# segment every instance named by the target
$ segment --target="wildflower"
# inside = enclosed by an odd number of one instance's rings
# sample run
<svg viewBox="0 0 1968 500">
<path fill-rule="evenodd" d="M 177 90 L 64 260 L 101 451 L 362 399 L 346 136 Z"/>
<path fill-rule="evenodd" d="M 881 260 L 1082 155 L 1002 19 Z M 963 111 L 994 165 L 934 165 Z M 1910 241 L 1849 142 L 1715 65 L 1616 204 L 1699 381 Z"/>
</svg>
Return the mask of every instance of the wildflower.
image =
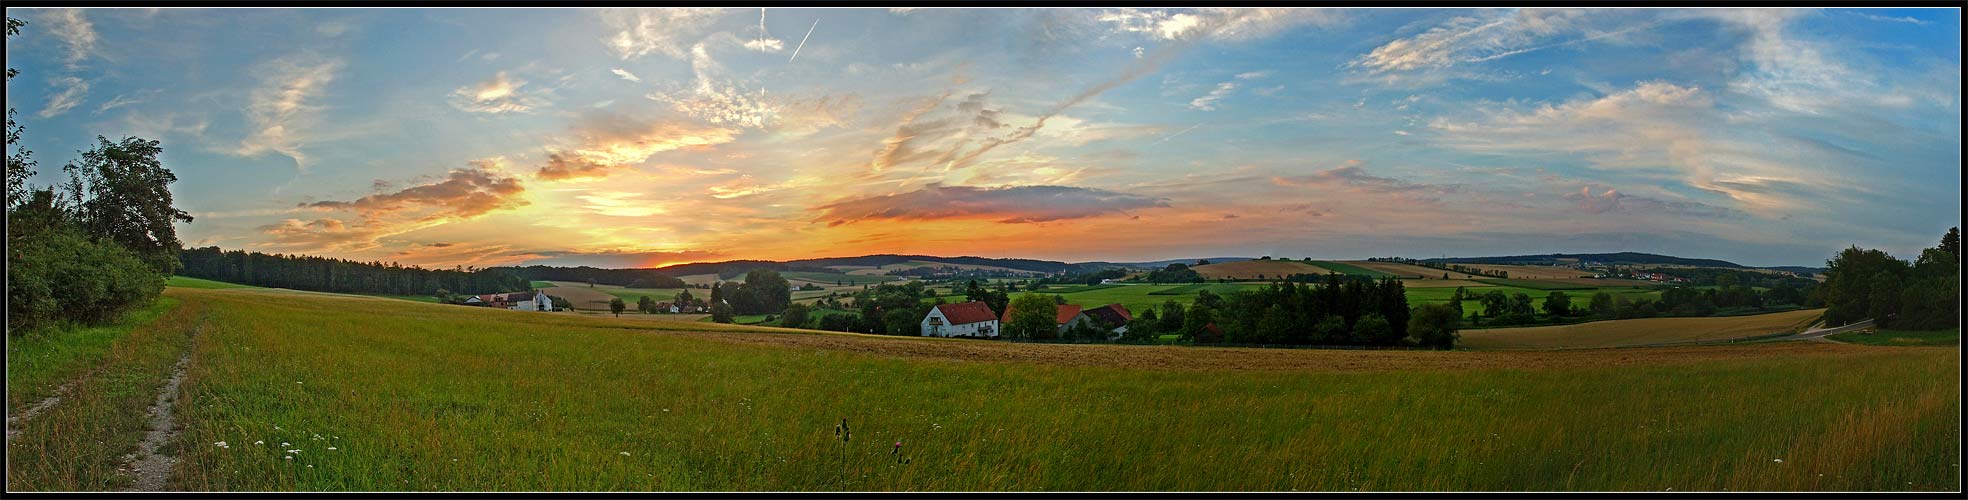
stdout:
<svg viewBox="0 0 1968 500">
<path fill-rule="evenodd" d="M 307 468 L 313 468 L 316 466 L 312 465 L 307 465 Z"/>
<path fill-rule="evenodd" d="M 1779 458 L 1772 460 L 1776 463 L 1782 463 L 1783 461 L 1783 460 Z"/>
<path fill-rule="evenodd" d="M 332 447 L 328 447 L 327 450 L 332 451 L 334 451 L 338 449 L 339 448 L 334 447 L 330 446 Z"/>
<path fill-rule="evenodd" d="M 620 451 L 620 455 L 625 456 L 631 456 L 631 453 L 626 451 L 622 451 L 621 453 Z"/>
<path fill-rule="evenodd" d="M 293 449 L 285 451 L 290 454 L 297 454 L 301 452 L 303 450 L 297 449 Z"/>
<path fill-rule="evenodd" d="M 893 449 L 891 453 L 892 454 L 900 453 L 899 452 L 903 444 L 900 440 L 894 443 Z"/>
<path fill-rule="evenodd" d="M 253 443 L 256 445 L 264 445 L 264 441 L 262 440 L 257 440 Z"/>
<path fill-rule="evenodd" d="M 283 442 L 279 444 L 283 447 L 291 446 L 292 445 L 288 442 Z"/>
<path fill-rule="evenodd" d="M 224 441 L 214 442 L 214 446 L 221 448 L 229 448 L 228 443 Z"/>
<path fill-rule="evenodd" d="M 289 455 L 282 457 L 286 460 L 292 460 L 293 458 L 293 456 Z"/>
</svg>

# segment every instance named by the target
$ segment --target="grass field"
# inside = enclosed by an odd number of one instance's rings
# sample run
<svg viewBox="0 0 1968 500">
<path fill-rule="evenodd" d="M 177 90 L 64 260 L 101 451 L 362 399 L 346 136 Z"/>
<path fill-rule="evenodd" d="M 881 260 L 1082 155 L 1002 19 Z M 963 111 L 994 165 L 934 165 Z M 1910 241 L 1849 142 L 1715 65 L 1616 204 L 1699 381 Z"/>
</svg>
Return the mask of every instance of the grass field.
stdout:
<svg viewBox="0 0 1968 500">
<path fill-rule="evenodd" d="M 254 288 L 259 288 L 259 287 L 216 281 L 180 276 L 172 276 L 167 279 L 166 284 L 167 287 L 204 289 Z"/>
<path fill-rule="evenodd" d="M 1392 274 L 1380 271 L 1341 262 L 1323 261 L 1312 261 L 1311 264 L 1338 273 L 1349 275 L 1367 276 L 1377 278 L 1392 276 Z"/>
<path fill-rule="evenodd" d="M 1721 340 L 1769 334 L 1800 331 L 1823 315 L 1823 308 L 1746 316 L 1681 318 L 1651 318 L 1601 321 L 1571 325 L 1465 330 L 1461 332 L 1461 345 L 1474 349 L 1545 349 L 1613 347 L 1657 343 Z"/>
<path fill-rule="evenodd" d="M 1850 332 L 1834 334 L 1827 338 L 1843 342 L 1868 345 L 1895 346 L 1960 346 L 1960 328 L 1946 330 L 1924 331 L 1884 330 Z"/>
<path fill-rule="evenodd" d="M 363 298 L 173 288 L 186 306 L 119 344 L 133 375 L 157 376 L 187 343 L 193 360 L 179 397 L 182 428 L 169 449 L 182 457 L 168 484 L 173 489 L 233 491 L 342 490 L 821 490 L 1538 491 L 1953 490 L 1959 488 L 1959 350 L 1894 348 L 1811 342 L 1651 349 L 1512 353 L 1282 350 L 1050 345 L 833 334 L 763 334 L 771 329 L 478 310 Z M 57 408 L 28 424 L 8 457 L 10 490 L 108 487 L 116 455 L 134 440 L 143 406 L 114 405 L 125 392 L 147 401 L 152 384 Z M 844 443 L 833 430 L 845 418 L 853 437 Z"/>
<path fill-rule="evenodd" d="M 1328 274 L 1327 269 L 1299 261 L 1281 260 L 1248 260 L 1213 264 L 1193 267 L 1195 271 L 1206 279 L 1214 280 L 1223 278 L 1236 279 L 1259 279 L 1280 278 L 1294 274 Z"/>
<path fill-rule="evenodd" d="M 1486 278 L 1473 280 L 1482 283 L 1491 285 L 1553 291 L 1592 290 L 1608 288 L 1629 288 L 1641 286 L 1655 285 L 1649 282 L 1630 280 L 1610 280 L 1587 278 L 1559 278 L 1539 280 L 1514 278 L 1508 279 Z"/>
<path fill-rule="evenodd" d="M 561 285 L 559 285 L 551 281 L 545 281 L 535 280 L 529 282 L 530 287 L 535 289 L 552 287 Z"/>
</svg>

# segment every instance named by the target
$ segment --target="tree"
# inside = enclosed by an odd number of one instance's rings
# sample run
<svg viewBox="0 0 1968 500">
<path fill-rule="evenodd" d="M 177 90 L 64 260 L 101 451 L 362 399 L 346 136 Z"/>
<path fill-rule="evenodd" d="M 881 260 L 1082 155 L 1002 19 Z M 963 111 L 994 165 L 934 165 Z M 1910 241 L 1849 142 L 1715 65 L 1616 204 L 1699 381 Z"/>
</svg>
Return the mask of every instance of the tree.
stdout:
<svg viewBox="0 0 1968 500">
<path fill-rule="evenodd" d="M 1008 306 L 1011 313 L 1003 329 L 1006 336 L 1019 339 L 1052 338 L 1056 332 L 1057 325 L 1055 321 L 1057 306 L 1052 299 L 1044 295 L 1028 292 L 1012 299 Z"/>
<path fill-rule="evenodd" d="M 1569 296 L 1562 292 L 1558 291 L 1553 291 L 1548 294 L 1542 305 L 1542 308 L 1546 314 L 1556 317 L 1568 316 L 1571 311 Z"/>
<path fill-rule="evenodd" d="M 1467 297 L 1466 287 L 1458 286 L 1451 296 L 1448 305 L 1456 311 L 1459 317 L 1463 314 L 1464 310 L 1461 302 Z M 1444 279 L 1448 279 L 1446 273 Z"/>
<path fill-rule="evenodd" d="M 1958 261 L 1960 257 L 1960 233 L 1958 227 L 1951 227 L 1944 235 L 1936 249 L 1953 256 Z"/>
<path fill-rule="evenodd" d="M 650 296 L 645 295 L 640 297 L 639 296 L 637 308 L 640 313 L 649 314 L 655 311 L 655 302 Z"/>
<path fill-rule="evenodd" d="M 1181 303 L 1174 300 L 1167 300 L 1161 307 L 1162 315 L 1157 329 L 1164 333 L 1179 333 L 1183 331 L 1185 323 L 1185 308 Z"/>
<path fill-rule="evenodd" d="M 1589 308 L 1593 315 L 1604 318 L 1608 318 L 1614 316 L 1615 310 L 1614 298 L 1612 294 L 1603 290 L 1594 294 L 1590 299 Z"/>
<path fill-rule="evenodd" d="M 1457 331 L 1461 313 L 1445 305 L 1435 304 L 1425 304 L 1415 308 L 1408 326 L 1408 335 L 1418 345 L 1443 350 L 1452 349 L 1458 337 Z"/>
<path fill-rule="evenodd" d="M 1152 308 L 1148 308 L 1139 315 L 1134 317 L 1127 325 L 1127 329 L 1123 334 L 1122 340 L 1131 343 L 1151 343 L 1159 338 L 1161 325 L 1156 310 Z"/>
<path fill-rule="evenodd" d="M 728 324 L 733 322 L 734 314 L 733 308 L 728 302 L 718 302 L 710 305 L 710 312 L 713 322 L 718 323 L 724 323 Z"/>
<path fill-rule="evenodd" d="M 612 298 L 609 304 L 610 311 L 617 317 L 626 309 L 626 305 L 622 299 L 618 297 Z"/>
<path fill-rule="evenodd" d="M 1898 295 L 1898 282 L 1909 271 L 1907 263 L 1878 250 L 1853 247 L 1843 250 L 1827 262 L 1824 283 L 1819 286 L 1827 309 L 1825 319 L 1828 326 L 1838 326 L 1869 318 L 1879 321 L 1879 326 L 1887 326 L 1891 319 L 1872 316 L 1888 310 L 1887 303 L 1898 303 L 1897 296 L 1889 299 L 1888 295 Z"/>
<path fill-rule="evenodd" d="M 800 328 L 804 326 L 808 319 L 811 308 L 804 304 L 790 304 L 784 311 L 780 319 L 780 325 L 792 328 Z"/>
<path fill-rule="evenodd" d="M 1348 329 L 1343 318 L 1336 315 L 1331 315 L 1323 318 L 1316 323 L 1313 329 L 1313 336 L 1312 343 L 1320 345 L 1343 345 L 1350 341 Z"/>
<path fill-rule="evenodd" d="M 115 242 L 136 253 L 161 273 L 169 276 L 179 268 L 177 255 L 181 248 L 174 226 L 175 222 L 192 222 L 192 216 L 172 206 L 172 195 L 168 186 L 178 178 L 157 158 L 163 151 L 158 141 L 129 137 L 115 144 L 98 135 L 98 147 L 81 153 L 81 159 L 63 166 L 70 178 L 67 194 L 75 205 L 81 227 L 90 234 Z"/>
<path fill-rule="evenodd" d="M 692 304 L 696 299 L 687 288 L 679 292 L 674 298 L 674 303 L 680 306 Z"/>
<path fill-rule="evenodd" d="M 1214 323 L 1214 312 L 1211 307 L 1200 301 L 1191 304 L 1185 312 L 1182 332 L 1186 340 L 1197 341 L 1207 338 L 1205 330 L 1208 326 Z M 1205 289 L 1202 293 L 1209 293 Z"/>
<path fill-rule="evenodd" d="M 1385 340 L 1396 334 L 1387 320 L 1377 312 L 1362 317 L 1355 323 L 1352 334 L 1353 342 L 1359 344 L 1383 344 Z M 1407 332 L 1399 332 L 1401 336 Z"/>
</svg>

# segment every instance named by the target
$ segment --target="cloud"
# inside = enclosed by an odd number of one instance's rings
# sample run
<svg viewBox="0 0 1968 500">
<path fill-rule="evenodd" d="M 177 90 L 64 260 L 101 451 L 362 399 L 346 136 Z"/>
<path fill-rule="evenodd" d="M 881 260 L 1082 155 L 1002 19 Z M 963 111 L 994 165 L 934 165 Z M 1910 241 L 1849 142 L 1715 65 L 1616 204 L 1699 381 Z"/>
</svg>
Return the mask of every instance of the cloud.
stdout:
<svg viewBox="0 0 1968 500">
<path fill-rule="evenodd" d="M 702 127 L 691 124 L 665 121 L 645 121 L 618 114 L 600 112 L 585 118 L 576 128 L 574 142 L 548 155 L 548 163 L 537 172 L 537 177 L 546 180 L 563 180 L 604 177 L 619 168 L 641 164 L 655 154 L 685 148 L 704 147 L 727 143 L 735 140 L 737 130 L 718 127 Z"/>
<path fill-rule="evenodd" d="M 50 84 L 63 89 L 50 96 L 48 102 L 41 111 L 36 114 L 43 118 L 48 118 L 60 115 L 81 104 L 85 98 L 90 88 L 90 83 L 75 76 L 62 76 L 51 79 Z"/>
<path fill-rule="evenodd" d="M 1316 172 L 1308 175 L 1271 177 L 1273 183 L 1282 186 L 1296 187 L 1319 186 L 1342 187 L 1354 192 L 1365 193 L 1390 194 L 1413 202 L 1433 204 L 1440 201 L 1440 196 L 1465 191 L 1462 184 L 1435 184 L 1419 183 L 1369 174 L 1362 166 L 1366 162 L 1359 160 L 1347 160 L 1342 166 Z"/>
<path fill-rule="evenodd" d="M 1459 16 L 1419 34 L 1390 41 L 1349 62 L 1348 67 L 1364 68 L 1368 73 L 1390 81 L 1419 76 L 1422 80 L 1439 80 L 1454 77 L 1472 78 L 1470 73 L 1443 73 L 1453 67 L 1483 62 L 1541 50 L 1618 37 L 1652 27 L 1654 23 L 1634 20 L 1620 11 L 1595 11 L 1575 9 L 1526 9 L 1482 12 L 1472 16 Z"/>
<path fill-rule="evenodd" d="M 46 29 L 63 42 L 67 49 L 64 61 L 70 71 L 78 69 L 79 63 L 95 53 L 99 37 L 92 24 L 84 15 L 84 9 L 48 9 L 42 20 L 47 23 Z"/>
<path fill-rule="evenodd" d="M 1108 24 L 1113 32 L 1139 34 L 1165 40 L 1209 39 L 1214 40 L 1242 40 L 1262 37 L 1290 28 L 1306 24 L 1330 25 L 1339 21 L 1341 12 L 1331 9 L 1257 8 L 1213 8 L 1170 10 L 1149 10 L 1125 8 L 1102 11 L 1094 17 L 1097 21 Z"/>
<path fill-rule="evenodd" d="M 1738 216 L 1742 213 L 1732 209 L 1691 201 L 1669 201 L 1653 198 L 1628 195 L 1607 187 L 1602 193 L 1593 194 L 1593 186 L 1583 186 L 1579 191 L 1563 194 L 1563 199 L 1573 201 L 1578 210 L 1597 214 L 1614 213 L 1662 214 L 1701 218 L 1725 218 Z"/>
<path fill-rule="evenodd" d="M 589 266 L 605 268 L 649 268 L 686 263 L 711 261 L 729 257 L 727 253 L 711 250 L 646 251 L 615 250 L 606 251 L 536 251 L 527 253 L 531 258 L 523 261 L 520 265 Z"/>
<path fill-rule="evenodd" d="M 332 218 L 323 218 L 307 221 L 289 218 L 276 223 L 257 227 L 261 233 L 271 237 L 269 245 L 279 249 L 315 250 L 359 250 L 375 247 L 374 241 L 382 234 L 373 228 L 352 226 L 341 220 Z"/>
<path fill-rule="evenodd" d="M 1030 186 L 980 187 L 931 185 L 919 190 L 904 193 L 853 198 L 817 207 L 821 214 L 818 220 L 833 226 L 861 221 L 883 220 L 985 219 L 1005 223 L 1031 223 L 1092 217 L 1131 210 L 1169 206 L 1166 200 L 1098 189 L 1064 186 Z"/>
<path fill-rule="evenodd" d="M 1741 49 L 1743 58 L 1750 68 L 1737 74 L 1729 83 L 1729 90 L 1761 98 L 1773 105 L 1789 111 L 1817 115 L 1833 108 L 1852 107 L 1874 107 L 1907 108 L 1919 101 L 1909 92 L 1889 87 L 1879 81 L 1879 73 L 1852 68 L 1834 56 L 1839 50 L 1836 46 L 1790 37 L 1787 28 L 1793 20 L 1803 16 L 1802 11 L 1782 9 L 1700 9 L 1685 15 L 1712 20 L 1747 33 L 1748 37 Z"/>
<path fill-rule="evenodd" d="M 1212 111 L 1216 109 L 1215 104 L 1217 101 L 1231 94 L 1238 87 L 1236 83 L 1232 82 L 1222 82 L 1215 88 L 1205 95 L 1194 99 L 1189 104 L 1189 108 L 1204 111 Z"/>
<path fill-rule="evenodd" d="M 261 65 L 255 71 L 260 84 L 250 92 L 245 112 L 251 131 L 232 153 L 244 156 L 255 156 L 269 151 L 281 153 L 293 159 L 300 170 L 306 172 L 308 156 L 300 149 L 309 130 L 315 123 L 316 114 L 323 108 L 313 102 L 345 65 L 339 58 L 326 58 L 303 52 L 275 59 Z"/>
<path fill-rule="evenodd" d="M 145 102 L 151 97 L 161 93 L 161 89 L 150 89 L 152 90 L 141 91 L 134 94 L 124 94 L 118 95 L 98 107 L 92 114 L 100 114 L 109 110 L 121 107 Z"/>
<path fill-rule="evenodd" d="M 598 16 L 616 33 L 603 40 L 608 48 L 623 60 L 633 60 L 655 52 L 674 58 L 683 58 L 685 54 L 680 40 L 694 37 L 718 17 L 727 12 L 721 8 L 650 8 L 646 9 L 607 9 L 599 11 Z"/>
<path fill-rule="evenodd" d="M 1884 16 L 1862 12 L 1848 11 L 1839 11 L 1847 14 L 1869 20 L 1881 22 L 1900 23 L 1911 24 L 1921 26 L 1931 24 L 1931 22 L 1909 16 L 1895 17 Z"/>
<path fill-rule="evenodd" d="M 457 109 L 468 112 L 497 114 L 504 113 L 526 112 L 547 104 L 551 92 L 547 90 L 529 91 L 524 89 L 528 82 L 511 77 L 506 72 L 501 71 L 485 81 L 459 88 L 450 95 L 450 103 Z"/>
<path fill-rule="evenodd" d="M 442 181 L 413 186 L 394 192 L 370 195 L 351 201 L 325 201 L 301 204 L 302 207 L 324 210 L 352 210 L 369 220 L 383 219 L 398 215 L 418 213 L 421 220 L 468 219 L 496 210 L 521 207 L 528 204 L 523 195 L 525 188 L 517 178 L 502 176 L 481 167 L 452 169 Z"/>
<path fill-rule="evenodd" d="M 625 80 L 633 82 L 641 82 L 642 80 L 634 74 L 622 68 L 613 68 L 610 72 Z"/>
</svg>

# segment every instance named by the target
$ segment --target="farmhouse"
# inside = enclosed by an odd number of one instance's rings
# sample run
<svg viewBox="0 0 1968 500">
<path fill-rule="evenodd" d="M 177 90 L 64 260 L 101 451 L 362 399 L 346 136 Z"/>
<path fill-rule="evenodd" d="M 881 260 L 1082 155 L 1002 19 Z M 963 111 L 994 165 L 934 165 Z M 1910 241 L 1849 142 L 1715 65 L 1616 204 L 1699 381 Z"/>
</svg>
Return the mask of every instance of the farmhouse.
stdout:
<svg viewBox="0 0 1968 500">
<path fill-rule="evenodd" d="M 1000 322 L 985 302 L 972 301 L 962 303 L 938 305 L 930 310 L 921 323 L 922 336 L 959 337 L 997 337 Z"/>
<path fill-rule="evenodd" d="M 478 306 L 514 310 L 537 311 L 553 311 L 553 304 L 550 296 L 543 293 L 527 292 L 517 292 L 513 293 L 475 295 L 465 300 L 466 305 Z"/>
</svg>

